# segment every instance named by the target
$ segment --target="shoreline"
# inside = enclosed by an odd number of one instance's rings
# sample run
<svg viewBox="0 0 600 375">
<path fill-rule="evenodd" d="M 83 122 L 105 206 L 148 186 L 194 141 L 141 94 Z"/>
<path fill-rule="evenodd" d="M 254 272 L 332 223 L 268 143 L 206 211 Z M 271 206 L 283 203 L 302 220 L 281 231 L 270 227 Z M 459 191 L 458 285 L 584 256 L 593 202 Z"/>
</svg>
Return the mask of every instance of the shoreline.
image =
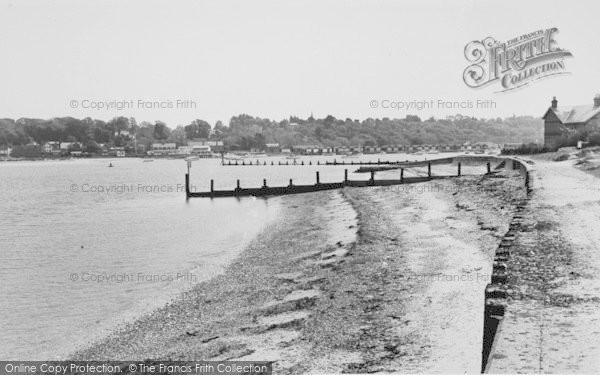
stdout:
<svg viewBox="0 0 600 375">
<path fill-rule="evenodd" d="M 423 193 L 414 190 L 410 193 L 391 188 L 354 188 L 286 197 L 282 202 L 282 219 L 266 228 L 226 269 L 225 273 L 198 285 L 175 301 L 128 325 L 95 344 L 71 355 L 76 359 L 86 359 L 255 360 L 273 360 L 275 373 L 397 371 L 408 372 L 439 371 L 451 365 L 455 371 L 479 371 L 481 360 L 481 337 L 483 320 L 483 292 L 491 272 L 493 251 L 508 223 L 515 199 L 511 196 L 523 186 L 512 177 L 491 177 L 475 176 L 430 183 L 444 188 Z M 457 335 L 469 337 L 463 345 L 450 345 Z M 446 275 L 471 276 L 473 280 L 448 280 Z"/>
</svg>

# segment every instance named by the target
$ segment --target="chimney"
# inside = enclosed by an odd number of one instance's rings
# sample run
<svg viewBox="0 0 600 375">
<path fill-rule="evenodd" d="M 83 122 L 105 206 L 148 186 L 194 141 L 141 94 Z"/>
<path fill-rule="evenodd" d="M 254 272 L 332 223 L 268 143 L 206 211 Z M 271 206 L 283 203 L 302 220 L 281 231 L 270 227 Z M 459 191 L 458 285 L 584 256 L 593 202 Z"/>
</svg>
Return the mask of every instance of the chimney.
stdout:
<svg viewBox="0 0 600 375">
<path fill-rule="evenodd" d="M 600 94 L 596 94 L 596 96 L 594 98 L 594 108 L 600 107 Z"/>
<path fill-rule="evenodd" d="M 554 98 L 553 96 L 553 99 L 551 103 L 552 103 L 551 106 L 551 108 L 556 110 L 557 109 L 557 105 L 558 103 L 555 96 Z"/>
</svg>

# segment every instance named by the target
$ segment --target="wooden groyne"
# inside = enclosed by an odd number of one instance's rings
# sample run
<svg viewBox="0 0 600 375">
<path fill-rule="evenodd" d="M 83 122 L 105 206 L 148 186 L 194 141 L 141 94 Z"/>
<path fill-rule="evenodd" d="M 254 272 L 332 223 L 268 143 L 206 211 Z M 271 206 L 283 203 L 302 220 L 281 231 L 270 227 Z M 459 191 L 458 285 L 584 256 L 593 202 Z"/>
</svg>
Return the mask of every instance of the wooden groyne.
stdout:
<svg viewBox="0 0 600 375">
<path fill-rule="evenodd" d="M 322 161 L 318 160 L 314 163 L 310 160 L 306 162 L 303 160 L 298 162 L 298 161 L 273 161 L 268 162 L 257 160 L 245 160 L 223 161 L 222 166 L 310 166 L 314 165 L 325 166 L 340 166 L 363 165 L 398 165 L 410 161 L 382 161 L 378 159 L 377 161 L 362 161 L 358 160 L 354 161 L 338 161 L 335 159 L 332 161 Z"/>
<path fill-rule="evenodd" d="M 306 161 L 272 161 L 260 161 L 259 159 L 253 160 L 230 160 L 221 162 L 221 166 L 311 166 L 315 165 L 320 166 L 383 166 L 382 168 L 388 167 L 394 169 L 400 166 L 409 167 L 414 167 L 426 165 L 429 163 L 435 164 L 449 164 L 458 161 L 468 162 L 467 161 L 477 162 L 497 160 L 498 156 L 484 155 L 461 155 L 434 159 L 416 160 L 394 161 L 377 159 L 376 161 L 370 160 L 371 161 L 351 160 L 350 161 L 333 159 L 331 162 L 327 160 L 323 161 L 318 160 L 314 162 L 312 160 Z"/>
<path fill-rule="evenodd" d="M 345 178 L 343 182 L 325 183 L 320 182 L 319 172 L 316 172 L 316 183 L 309 185 L 294 185 L 292 178 L 287 186 L 269 187 L 265 178 L 263 181 L 263 186 L 259 188 L 242 188 L 238 179 L 236 189 L 230 190 L 214 190 L 214 180 L 210 180 L 210 191 L 204 192 L 193 192 L 189 191 L 189 175 L 186 173 L 186 194 L 187 198 L 201 197 L 206 198 L 231 197 L 258 196 L 270 196 L 296 194 L 337 189 L 348 187 L 390 186 L 395 185 L 414 183 L 429 181 L 435 179 L 447 178 L 450 176 L 433 176 L 431 175 L 419 177 L 404 177 L 402 172 L 399 179 L 387 179 L 375 180 L 373 171 L 369 180 L 348 180 L 348 170 L 345 170 Z"/>
<path fill-rule="evenodd" d="M 210 180 L 210 190 L 203 192 L 192 192 L 189 188 L 189 174 L 185 174 L 186 198 L 242 197 L 247 196 L 272 196 L 304 193 L 352 187 L 387 186 L 415 183 L 454 177 L 460 177 L 462 173 L 462 162 L 469 162 L 486 163 L 486 174 L 492 173 L 491 161 L 494 160 L 505 166 L 513 158 L 500 158 L 492 156 L 455 157 L 435 159 L 427 161 L 404 162 L 391 168 L 387 167 L 386 169 L 399 169 L 399 179 L 375 179 L 375 172 L 383 170 L 374 168 L 359 170 L 359 172 L 367 172 L 371 174 L 370 180 L 348 180 L 348 169 L 344 169 L 344 180 L 340 182 L 321 183 L 319 172 L 316 172 L 316 184 L 304 185 L 295 185 L 290 178 L 288 186 L 268 186 L 267 180 L 263 178 L 263 186 L 255 188 L 242 188 L 239 179 L 235 188 L 230 190 L 214 190 L 214 180 Z M 433 165 L 450 164 L 457 160 L 457 173 L 453 175 L 432 175 L 432 169 Z M 406 168 L 427 166 L 427 176 L 405 177 L 404 173 Z M 525 183 L 528 189 L 530 183 L 529 172 L 525 174 Z M 513 162 L 513 168 L 517 169 L 521 162 Z M 344 165 L 342 164 L 330 164 L 334 165 Z"/>
</svg>

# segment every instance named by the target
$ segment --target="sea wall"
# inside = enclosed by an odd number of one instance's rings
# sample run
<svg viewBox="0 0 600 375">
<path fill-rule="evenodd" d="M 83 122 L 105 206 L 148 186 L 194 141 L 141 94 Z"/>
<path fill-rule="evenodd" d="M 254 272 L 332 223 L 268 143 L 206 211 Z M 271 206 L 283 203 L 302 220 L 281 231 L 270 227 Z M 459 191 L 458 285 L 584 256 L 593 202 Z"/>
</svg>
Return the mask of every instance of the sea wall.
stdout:
<svg viewBox="0 0 600 375">
<path fill-rule="evenodd" d="M 519 202 L 516 207 L 516 211 L 509 225 L 509 229 L 504 235 L 495 253 L 493 263 L 493 269 L 490 283 L 486 287 L 484 301 L 484 323 L 482 357 L 482 373 L 487 372 L 491 364 L 491 360 L 495 347 L 498 335 L 502 327 L 507 306 L 508 289 L 509 261 L 512 247 L 516 237 L 522 229 L 523 217 L 522 215 L 525 210 L 533 192 L 533 167 L 528 163 L 520 159 L 509 157 L 498 167 L 503 167 L 508 169 L 519 170 L 524 178 L 527 191 L 527 196 Z"/>
</svg>

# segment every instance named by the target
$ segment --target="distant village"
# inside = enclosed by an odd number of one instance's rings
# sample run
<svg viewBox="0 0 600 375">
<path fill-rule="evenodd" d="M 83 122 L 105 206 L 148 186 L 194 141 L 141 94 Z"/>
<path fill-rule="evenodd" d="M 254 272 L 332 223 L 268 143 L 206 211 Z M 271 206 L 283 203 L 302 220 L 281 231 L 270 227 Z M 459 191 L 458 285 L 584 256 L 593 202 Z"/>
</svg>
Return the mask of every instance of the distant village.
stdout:
<svg viewBox="0 0 600 375">
<path fill-rule="evenodd" d="M 185 126 L 180 125 L 173 129 L 168 128 L 165 123 L 158 121 L 154 124 L 143 122 L 138 126 L 134 118 L 117 117 L 107 122 L 93 119 L 55 118 L 49 120 L 33 119 L 0 119 L 0 160 L 27 160 L 75 158 L 122 157 L 162 158 L 185 158 L 191 156 L 199 158 L 237 158 L 279 155 L 290 157 L 305 155 L 343 155 L 397 153 L 431 153 L 454 152 L 493 153 L 516 148 L 528 142 L 535 142 L 543 136 L 542 120 L 531 117 L 513 117 L 505 119 L 477 119 L 458 115 L 451 118 L 422 120 L 416 116 L 408 116 L 404 119 L 387 119 L 343 120 L 328 116 L 322 119 L 315 119 L 312 115 L 304 120 L 297 117 L 276 121 L 245 115 L 231 117 L 228 127 L 218 121 L 213 127 L 205 121 L 197 120 Z"/>
<path fill-rule="evenodd" d="M 77 142 L 65 142 L 51 141 L 41 145 L 27 145 L 39 152 L 30 153 L 29 158 L 59 158 L 108 157 L 123 157 L 182 158 L 193 156 L 200 158 L 220 158 L 226 155 L 245 157 L 275 155 L 303 155 L 307 156 L 316 155 L 336 155 L 398 153 L 426 153 L 459 152 L 487 153 L 497 151 L 503 148 L 517 147 L 518 143 L 514 145 L 506 144 L 502 145 L 486 142 L 457 144 L 366 146 L 321 147 L 316 145 L 301 145 L 283 146 L 278 143 L 267 143 L 264 148 L 252 148 L 248 150 L 230 150 L 223 141 L 211 140 L 191 140 L 185 145 L 178 145 L 174 143 L 153 143 L 147 151 L 143 144 L 133 148 L 117 147 L 100 144 L 100 152 L 92 154 L 82 151 L 82 145 Z M 11 157 L 11 148 L 0 150 L 0 155 L 4 157 Z"/>
</svg>

